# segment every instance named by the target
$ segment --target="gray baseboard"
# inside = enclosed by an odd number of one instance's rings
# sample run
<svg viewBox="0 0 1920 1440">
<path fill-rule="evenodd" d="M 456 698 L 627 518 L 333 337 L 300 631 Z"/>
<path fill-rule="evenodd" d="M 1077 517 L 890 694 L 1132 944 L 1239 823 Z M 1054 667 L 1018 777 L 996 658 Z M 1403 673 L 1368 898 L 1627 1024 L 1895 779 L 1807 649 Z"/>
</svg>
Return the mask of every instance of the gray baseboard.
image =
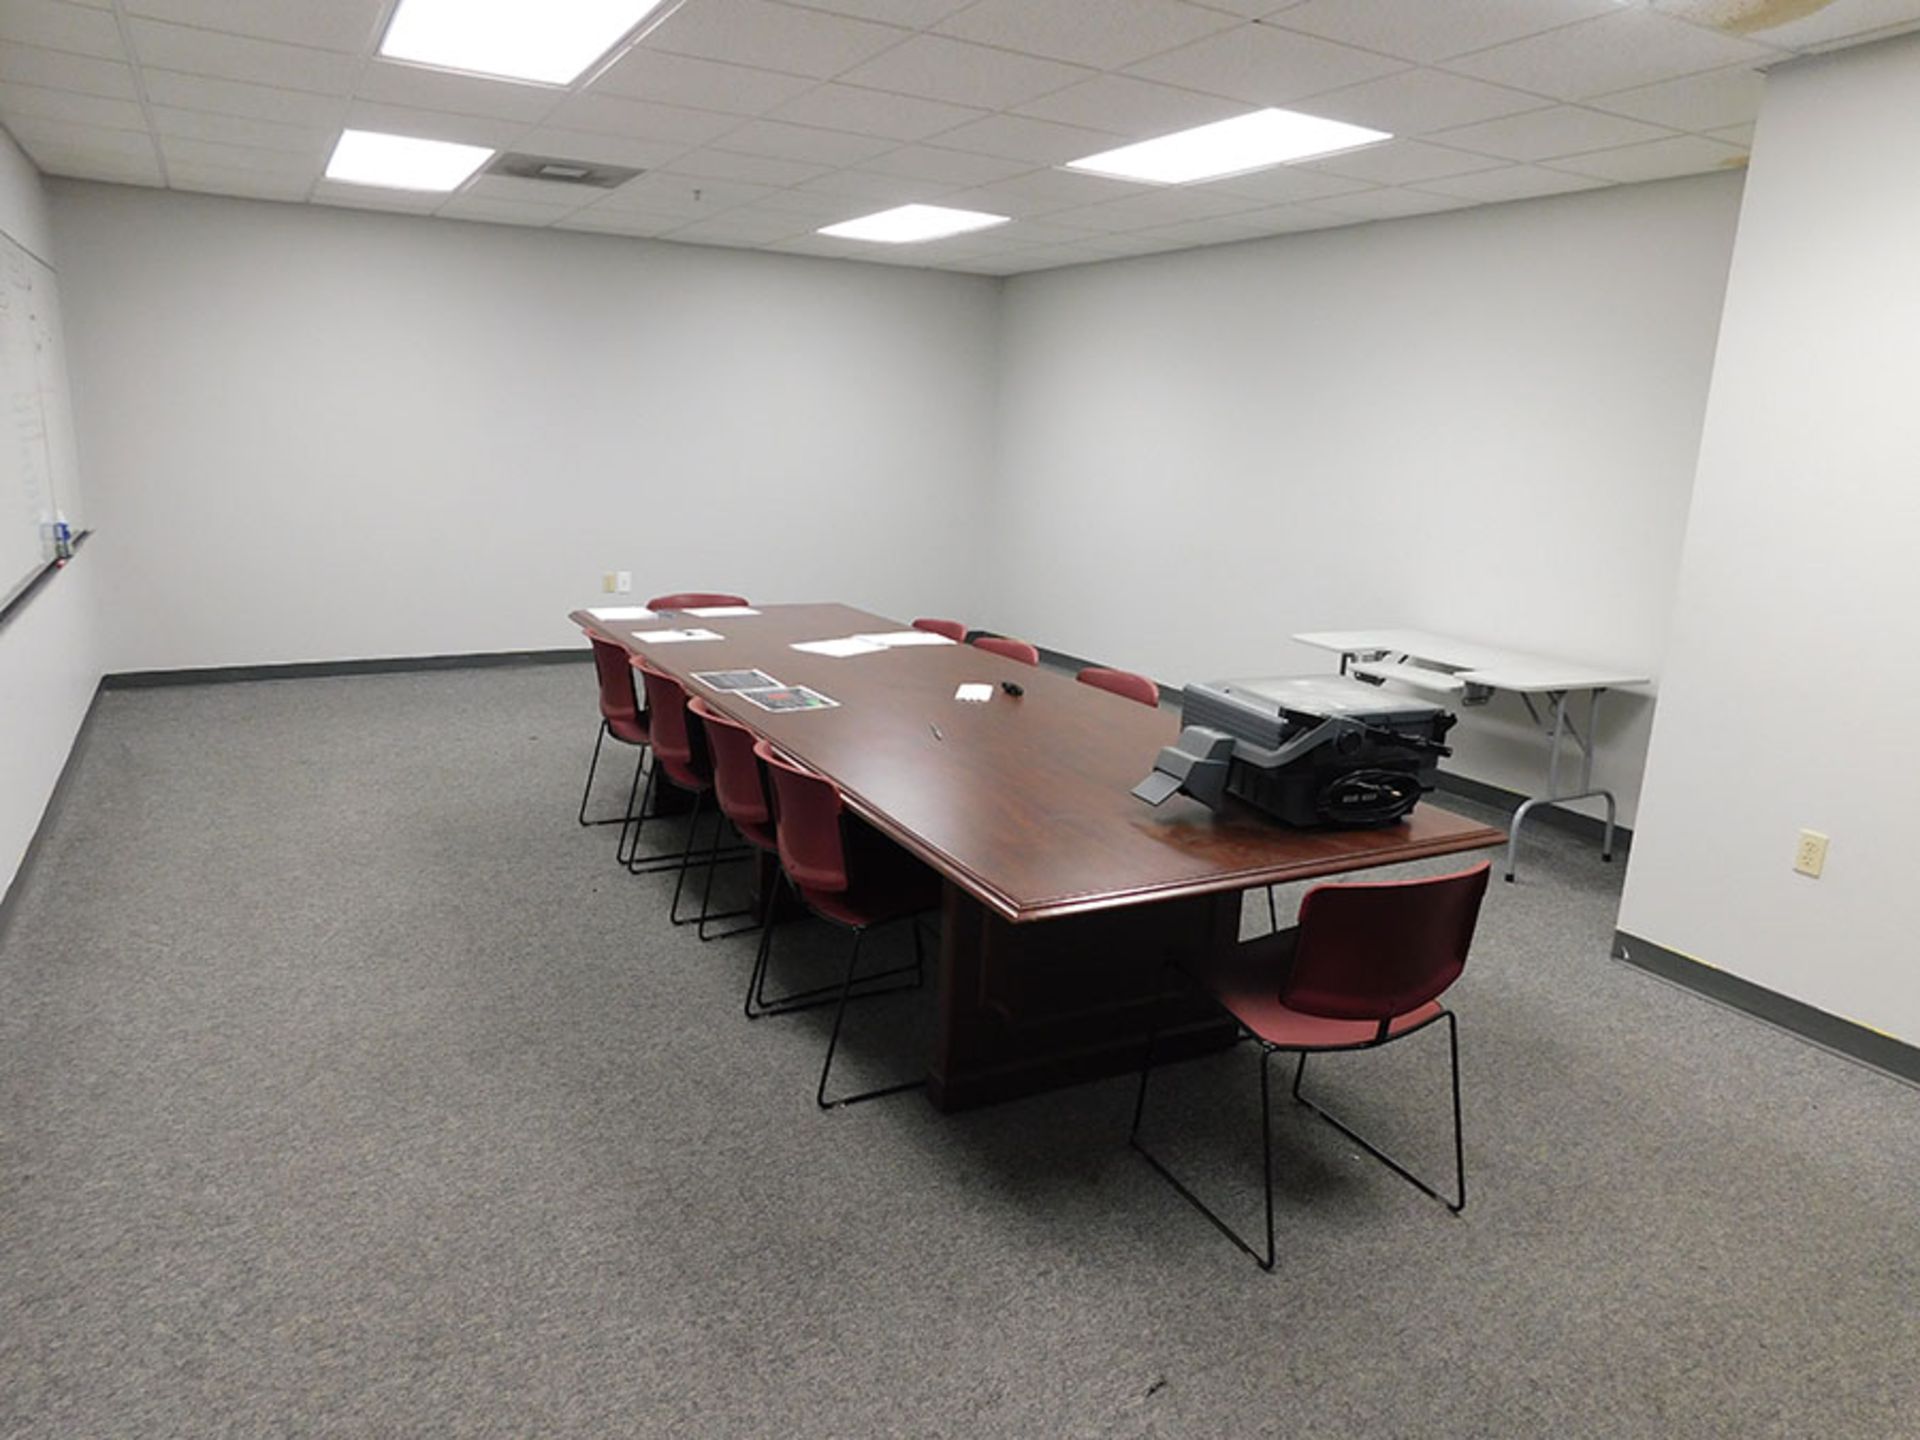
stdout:
<svg viewBox="0 0 1920 1440">
<path fill-rule="evenodd" d="M 65 805 L 72 777 L 91 736 L 102 690 L 97 686 L 32 836 L 25 848 L 19 865 L 0 898 L 0 939 L 4 937 L 28 878 L 41 853 L 44 838 Z"/>
<path fill-rule="evenodd" d="M 1613 957 L 1699 995 L 1752 1016 L 1839 1055 L 1884 1072 L 1907 1083 L 1920 1085 L 1920 1049 L 1857 1023 L 1835 1016 L 1624 931 L 1615 931 Z"/>
<path fill-rule="evenodd" d="M 1441 791 L 1511 812 L 1530 797 L 1522 793 L 1443 770 L 1438 775 L 1438 787 Z M 1601 819 L 1555 805 L 1548 805 L 1529 812 L 1528 823 L 1540 823 L 1575 835 L 1597 845 L 1604 839 L 1604 824 Z M 1615 828 L 1616 854 L 1630 849 L 1633 832 L 1630 827 L 1617 824 Z"/>
<path fill-rule="evenodd" d="M 102 678 L 102 689 L 114 690 L 189 685 L 237 683 L 282 679 L 327 677 L 587 662 L 592 657 L 589 649 L 564 649 L 474 653 L 163 670 L 113 673 Z"/>
</svg>

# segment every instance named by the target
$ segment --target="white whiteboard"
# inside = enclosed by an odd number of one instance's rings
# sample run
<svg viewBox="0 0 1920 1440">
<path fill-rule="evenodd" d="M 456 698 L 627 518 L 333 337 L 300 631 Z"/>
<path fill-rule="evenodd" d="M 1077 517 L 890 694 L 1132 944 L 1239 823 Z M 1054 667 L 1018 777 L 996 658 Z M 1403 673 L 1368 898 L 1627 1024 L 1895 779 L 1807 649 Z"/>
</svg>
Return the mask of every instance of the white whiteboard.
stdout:
<svg viewBox="0 0 1920 1440">
<path fill-rule="evenodd" d="M 48 528 L 58 510 L 76 533 L 84 527 L 78 483 L 78 466 L 55 272 L 4 234 L 0 234 L 0 604 L 22 588 L 54 556 Z"/>
</svg>

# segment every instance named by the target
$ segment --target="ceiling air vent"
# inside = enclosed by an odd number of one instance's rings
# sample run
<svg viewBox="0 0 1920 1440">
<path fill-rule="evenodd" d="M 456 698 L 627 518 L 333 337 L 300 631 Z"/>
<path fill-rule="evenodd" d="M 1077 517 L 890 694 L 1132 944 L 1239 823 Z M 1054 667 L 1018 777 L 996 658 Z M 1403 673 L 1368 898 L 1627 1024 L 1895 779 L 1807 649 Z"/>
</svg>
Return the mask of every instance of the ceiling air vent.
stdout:
<svg viewBox="0 0 1920 1440">
<path fill-rule="evenodd" d="M 516 153 L 502 153 L 485 168 L 487 174 L 612 190 L 642 173 L 640 169 L 576 160 Z"/>
</svg>

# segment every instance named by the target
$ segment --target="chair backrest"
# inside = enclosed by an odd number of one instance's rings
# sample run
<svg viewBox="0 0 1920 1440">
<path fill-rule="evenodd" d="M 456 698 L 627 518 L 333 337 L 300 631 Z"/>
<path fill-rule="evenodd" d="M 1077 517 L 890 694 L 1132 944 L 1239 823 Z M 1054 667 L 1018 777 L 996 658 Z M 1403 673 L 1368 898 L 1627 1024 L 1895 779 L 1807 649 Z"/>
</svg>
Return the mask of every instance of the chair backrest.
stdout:
<svg viewBox="0 0 1920 1440">
<path fill-rule="evenodd" d="M 677 611 L 695 608 L 726 606 L 745 606 L 750 603 L 742 596 L 713 592 L 681 592 L 654 597 L 647 602 L 647 608 L 657 611 Z"/>
<path fill-rule="evenodd" d="M 652 743 L 655 760 L 674 783 L 685 789 L 703 790 L 711 781 L 711 764 L 689 717 L 687 691 L 672 677 L 651 667 L 640 657 L 633 657 L 630 664 L 640 673 L 648 699 Z"/>
<path fill-rule="evenodd" d="M 987 651 L 1024 664 L 1035 666 L 1039 665 L 1039 654 L 1037 648 L 1027 642 L 1000 636 L 981 636 L 972 641 L 975 646 Z"/>
<path fill-rule="evenodd" d="M 1081 683 L 1105 690 L 1151 707 L 1157 707 L 1159 702 L 1159 689 L 1151 679 L 1132 672 L 1105 667 L 1088 667 L 1079 671 L 1075 678 Z"/>
<path fill-rule="evenodd" d="M 600 709 L 604 720 L 613 723 L 637 724 L 640 712 L 629 654 L 622 646 L 588 634 L 598 681 Z"/>
<path fill-rule="evenodd" d="M 760 741 L 754 748 L 772 783 L 777 846 L 783 869 L 801 888 L 841 893 L 849 888 L 846 848 L 841 823 L 843 804 L 839 787 L 778 754 L 768 742 Z"/>
<path fill-rule="evenodd" d="M 702 697 L 689 699 L 688 708 L 702 722 L 709 747 L 716 797 L 723 814 L 737 824 L 763 826 L 773 819 L 763 772 L 755 751 L 756 739 L 749 729 L 712 708 Z"/>
<path fill-rule="evenodd" d="M 1318 886 L 1303 898 L 1292 966 L 1281 986 L 1279 1000 L 1290 1009 L 1322 1017 L 1382 1022 L 1415 1009 L 1443 993 L 1462 973 L 1491 870 L 1486 861 L 1466 871 L 1427 879 Z"/>
<path fill-rule="evenodd" d="M 966 636 L 966 626 L 961 622 L 952 620 L 933 618 L 918 618 L 912 621 L 912 627 L 919 630 L 940 635 L 957 643 L 964 643 Z"/>
</svg>

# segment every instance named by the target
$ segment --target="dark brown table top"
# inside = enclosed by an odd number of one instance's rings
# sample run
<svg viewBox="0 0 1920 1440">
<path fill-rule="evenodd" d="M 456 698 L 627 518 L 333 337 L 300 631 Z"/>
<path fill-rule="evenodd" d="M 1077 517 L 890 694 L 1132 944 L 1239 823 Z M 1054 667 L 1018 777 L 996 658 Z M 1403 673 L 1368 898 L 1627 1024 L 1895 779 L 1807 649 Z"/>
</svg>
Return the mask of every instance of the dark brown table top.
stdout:
<svg viewBox="0 0 1920 1440">
<path fill-rule="evenodd" d="M 766 605 L 757 616 L 708 619 L 679 616 L 652 622 L 600 622 L 582 609 L 570 617 L 584 629 L 627 647 L 842 788 L 854 810 L 1002 916 L 1015 921 L 1039 920 L 1131 904 L 1294 881 L 1498 845 L 1505 834 L 1426 802 L 1396 826 L 1354 831 L 1288 830 L 1235 802 L 1219 815 L 1181 795 L 1154 809 L 1128 793 L 1179 731 L 1176 716 L 968 646 L 923 646 L 839 659 L 792 650 L 791 643 L 907 628 L 897 622 L 838 604 Z M 774 714 L 690 680 L 693 672 L 756 667 L 788 685 L 806 685 L 841 703 L 834 709 Z M 662 645 L 634 642 L 633 630 L 694 627 L 720 632 L 724 640 Z M 955 687 L 970 680 L 996 684 L 992 700 L 984 705 L 956 701 Z M 1015 680 L 1026 692 L 1014 699 L 997 688 L 1001 680 Z"/>
</svg>

